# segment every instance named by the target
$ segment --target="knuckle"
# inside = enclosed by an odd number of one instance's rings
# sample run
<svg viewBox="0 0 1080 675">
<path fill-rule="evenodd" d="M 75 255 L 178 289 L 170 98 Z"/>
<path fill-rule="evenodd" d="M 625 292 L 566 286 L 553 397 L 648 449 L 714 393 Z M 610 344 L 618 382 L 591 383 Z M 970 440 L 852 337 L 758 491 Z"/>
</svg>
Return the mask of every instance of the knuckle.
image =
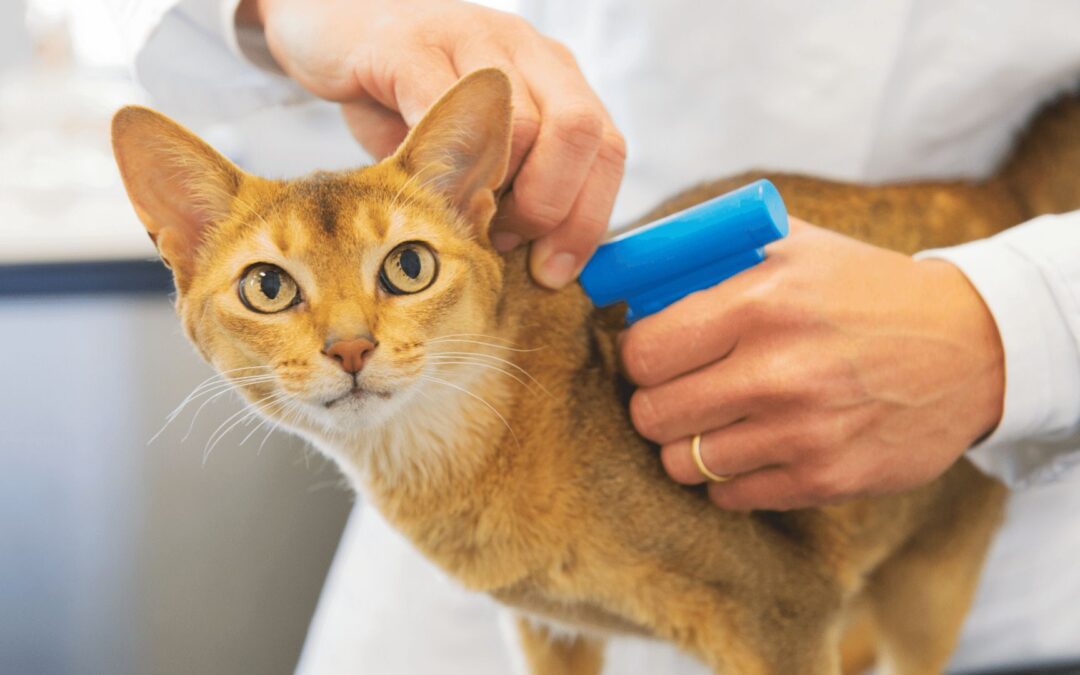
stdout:
<svg viewBox="0 0 1080 675">
<path fill-rule="evenodd" d="M 499 17 L 502 22 L 498 29 L 501 35 L 509 34 L 515 36 L 530 35 L 536 31 L 533 25 L 525 18 L 516 14 L 500 12 Z"/>
<path fill-rule="evenodd" d="M 608 230 L 608 223 L 602 216 L 602 214 L 584 210 L 574 213 L 573 221 L 570 225 L 573 236 L 571 240 L 567 241 L 567 245 L 582 249 L 591 249 L 598 244 L 603 235 Z"/>
<path fill-rule="evenodd" d="M 538 228 L 544 233 L 552 230 L 561 223 L 569 210 L 570 203 L 556 201 L 550 197 L 535 194 L 529 183 L 521 184 L 515 183 L 514 189 L 518 214 L 525 220 Z"/>
<path fill-rule="evenodd" d="M 639 390 L 632 395 L 630 403 L 630 414 L 632 423 L 641 435 L 651 440 L 659 439 L 662 428 L 662 421 L 653 399 L 648 393 Z"/>
<path fill-rule="evenodd" d="M 556 39 L 545 36 L 544 40 L 548 47 L 553 52 L 557 59 L 565 64 L 577 67 L 577 63 L 576 59 L 572 51 L 562 42 Z"/>
<path fill-rule="evenodd" d="M 695 482 L 697 477 L 691 474 L 687 469 L 687 462 L 682 454 L 686 451 L 677 446 L 669 445 L 665 445 L 661 450 L 660 456 L 662 465 L 668 476 L 677 481 L 686 483 Z"/>
<path fill-rule="evenodd" d="M 738 320 L 747 324 L 752 325 L 762 321 L 766 315 L 766 309 L 760 297 L 750 289 L 742 294 L 736 307 L 731 310 Z"/>
<path fill-rule="evenodd" d="M 603 160 L 621 167 L 625 164 L 628 150 L 626 140 L 622 133 L 613 128 L 606 130 L 603 134 L 600 152 Z"/>
<path fill-rule="evenodd" d="M 741 302 L 737 310 L 746 320 L 761 323 L 776 323 L 778 319 L 783 319 L 789 312 L 789 308 L 785 304 L 785 296 L 777 291 L 774 280 L 767 275 L 760 277 L 743 291 L 741 295 Z"/>
<path fill-rule="evenodd" d="M 503 13 L 500 20 L 491 24 L 491 28 L 485 39 L 486 44 L 495 45 L 509 57 L 511 61 L 516 61 L 520 58 L 527 58 L 535 49 L 540 40 L 541 35 L 529 21 L 514 14 Z"/>
<path fill-rule="evenodd" d="M 632 330 L 625 333 L 619 348 L 619 354 L 624 373 L 628 376 L 630 380 L 638 384 L 648 383 L 651 379 L 651 369 L 649 365 L 647 341 L 637 332 Z"/>
<path fill-rule="evenodd" d="M 553 136 L 573 150 L 575 154 L 591 154 L 597 151 L 603 139 L 603 119 L 594 105 L 579 104 L 566 107 L 552 114 L 551 121 Z"/>
<path fill-rule="evenodd" d="M 709 492 L 709 496 L 712 502 L 718 507 L 725 510 L 734 510 L 739 509 L 742 505 L 735 490 L 728 488 L 716 488 L 710 484 Z"/>
<path fill-rule="evenodd" d="M 755 382 L 753 388 L 755 399 L 759 402 L 765 404 L 774 404 L 795 399 L 799 386 L 797 379 L 797 374 L 800 367 L 799 360 L 784 348 L 775 348 L 756 355 L 758 360 Z"/>
<path fill-rule="evenodd" d="M 815 500 L 821 500 L 828 501 L 840 495 L 842 491 L 840 482 L 837 477 L 834 471 L 824 468 L 817 468 L 808 472 L 804 477 L 804 482 L 809 490 L 811 497 Z"/>
<path fill-rule="evenodd" d="M 513 119 L 512 126 L 512 144 L 516 147 L 524 151 L 531 147 L 538 135 L 540 127 L 540 122 L 534 115 L 528 114 L 516 114 Z"/>
<path fill-rule="evenodd" d="M 710 483 L 708 490 L 709 497 L 716 506 L 729 511 L 744 512 L 757 509 L 766 508 L 773 510 L 773 505 L 762 501 L 761 497 L 754 488 L 749 488 L 737 481 L 732 483 Z"/>
</svg>

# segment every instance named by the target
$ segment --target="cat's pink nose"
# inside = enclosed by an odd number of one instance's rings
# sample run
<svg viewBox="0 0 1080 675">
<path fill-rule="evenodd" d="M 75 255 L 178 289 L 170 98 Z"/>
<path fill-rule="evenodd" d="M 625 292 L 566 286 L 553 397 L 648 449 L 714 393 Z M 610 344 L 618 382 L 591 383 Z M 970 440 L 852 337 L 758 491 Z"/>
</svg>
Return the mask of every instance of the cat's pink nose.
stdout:
<svg viewBox="0 0 1080 675">
<path fill-rule="evenodd" d="M 355 374 L 361 370 L 369 356 L 377 344 L 365 337 L 351 340 L 334 342 L 323 353 L 336 360 L 344 371 L 350 374 Z"/>
</svg>

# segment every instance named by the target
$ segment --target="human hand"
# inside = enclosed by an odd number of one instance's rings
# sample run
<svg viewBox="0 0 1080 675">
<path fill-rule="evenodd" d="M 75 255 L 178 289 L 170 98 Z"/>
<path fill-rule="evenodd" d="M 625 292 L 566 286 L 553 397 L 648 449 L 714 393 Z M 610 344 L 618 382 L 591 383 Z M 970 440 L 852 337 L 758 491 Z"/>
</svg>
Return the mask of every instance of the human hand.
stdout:
<svg viewBox="0 0 1080 675">
<path fill-rule="evenodd" d="M 970 445 L 996 427 L 1003 410 L 1004 354 L 996 326 L 980 296 L 956 267 L 941 260 L 918 261 L 792 219 L 790 237 L 769 246 L 765 262 L 711 289 L 694 294 L 635 324 L 622 337 L 620 352 L 627 375 L 640 386 L 631 399 L 631 420 L 642 435 L 662 445 L 662 461 L 671 478 L 686 485 L 706 482 L 691 456 L 691 437 L 701 432 L 701 458 L 712 473 L 733 476 L 729 481 L 709 483 L 709 495 L 717 505 L 732 509 L 791 509 L 827 504 L 853 497 L 889 493 L 912 488 L 941 475 Z"/>
<path fill-rule="evenodd" d="M 530 269 L 535 280 L 555 289 L 574 279 L 605 233 L 624 169 L 625 143 L 602 104 L 589 86 L 569 51 L 561 44 L 542 35 L 519 17 L 458 0 L 243 0 L 237 18 L 263 24 L 270 51 L 287 74 L 317 96 L 340 103 L 348 125 L 362 146 L 379 159 L 392 153 L 430 105 L 461 76 L 484 67 L 499 67 L 511 78 L 514 92 L 513 143 L 507 181 L 513 188 L 502 200 L 499 216 L 492 227 L 492 243 L 503 252 L 531 240 Z"/>
</svg>

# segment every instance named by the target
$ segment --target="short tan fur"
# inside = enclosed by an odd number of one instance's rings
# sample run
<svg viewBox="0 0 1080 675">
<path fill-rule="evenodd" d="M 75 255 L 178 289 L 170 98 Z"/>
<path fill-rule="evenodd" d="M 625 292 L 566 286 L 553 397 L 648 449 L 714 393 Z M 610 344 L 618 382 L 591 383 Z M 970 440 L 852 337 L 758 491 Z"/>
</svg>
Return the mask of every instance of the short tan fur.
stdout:
<svg viewBox="0 0 1080 675">
<path fill-rule="evenodd" d="M 627 386 L 617 371 L 615 339 L 622 322 L 621 311 L 596 312 L 577 285 L 552 293 L 529 280 L 524 252 L 498 255 L 487 237 L 510 147 L 510 83 L 504 74 L 489 68 L 466 76 L 433 107 L 394 156 L 368 168 L 277 182 L 245 174 L 179 125 L 152 111 L 131 106 L 118 112 L 113 125 L 114 151 L 132 203 L 176 277 L 178 310 L 188 336 L 214 368 L 229 373 L 249 402 L 335 459 L 352 484 L 428 557 L 470 589 L 486 592 L 518 611 L 527 660 L 534 675 L 590 675 L 601 671 L 603 636 L 628 632 L 671 641 L 721 673 L 835 673 L 841 670 L 841 636 L 848 630 L 844 667 L 857 671 L 876 657 L 900 673 L 939 673 L 949 659 L 1005 501 L 1005 489 L 962 460 L 938 480 L 908 493 L 804 511 L 736 513 L 716 509 L 700 490 L 679 486 L 665 476 L 656 449 L 634 432 L 626 411 Z M 987 181 L 866 187 L 787 175 L 771 175 L 795 215 L 903 253 L 987 236 L 1038 213 L 1078 208 L 1074 178 L 1080 165 L 1080 106 L 1069 98 L 1040 117 L 1012 160 Z M 238 296 L 238 284 L 256 262 L 275 265 L 294 279 L 301 293 L 288 309 L 266 315 L 250 310 Z M 437 277 L 417 293 L 392 294 L 379 276 L 388 255 L 409 242 L 423 242 L 438 258 Z M 329 343 L 362 338 L 376 345 L 355 380 L 325 353 Z M 705 185 L 672 199 L 649 217 L 676 210 L 765 174 L 753 173 Z M 236 379 L 249 372 L 272 376 L 254 381 Z"/>
</svg>

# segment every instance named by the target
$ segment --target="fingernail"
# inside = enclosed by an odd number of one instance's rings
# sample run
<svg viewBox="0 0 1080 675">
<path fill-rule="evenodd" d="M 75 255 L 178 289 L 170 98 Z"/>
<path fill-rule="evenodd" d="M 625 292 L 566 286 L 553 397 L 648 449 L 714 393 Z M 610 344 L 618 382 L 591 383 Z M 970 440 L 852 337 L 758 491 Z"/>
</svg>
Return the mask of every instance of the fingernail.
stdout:
<svg viewBox="0 0 1080 675">
<path fill-rule="evenodd" d="M 522 242 L 522 237 L 516 233 L 508 232 L 494 232 L 491 237 L 492 243 L 497 251 L 504 253 L 514 249 Z"/>
<path fill-rule="evenodd" d="M 552 255 L 540 265 L 537 276 L 537 281 L 550 288 L 558 289 L 568 284 L 573 278 L 577 270 L 577 259 L 572 253 L 563 252 Z"/>
</svg>

